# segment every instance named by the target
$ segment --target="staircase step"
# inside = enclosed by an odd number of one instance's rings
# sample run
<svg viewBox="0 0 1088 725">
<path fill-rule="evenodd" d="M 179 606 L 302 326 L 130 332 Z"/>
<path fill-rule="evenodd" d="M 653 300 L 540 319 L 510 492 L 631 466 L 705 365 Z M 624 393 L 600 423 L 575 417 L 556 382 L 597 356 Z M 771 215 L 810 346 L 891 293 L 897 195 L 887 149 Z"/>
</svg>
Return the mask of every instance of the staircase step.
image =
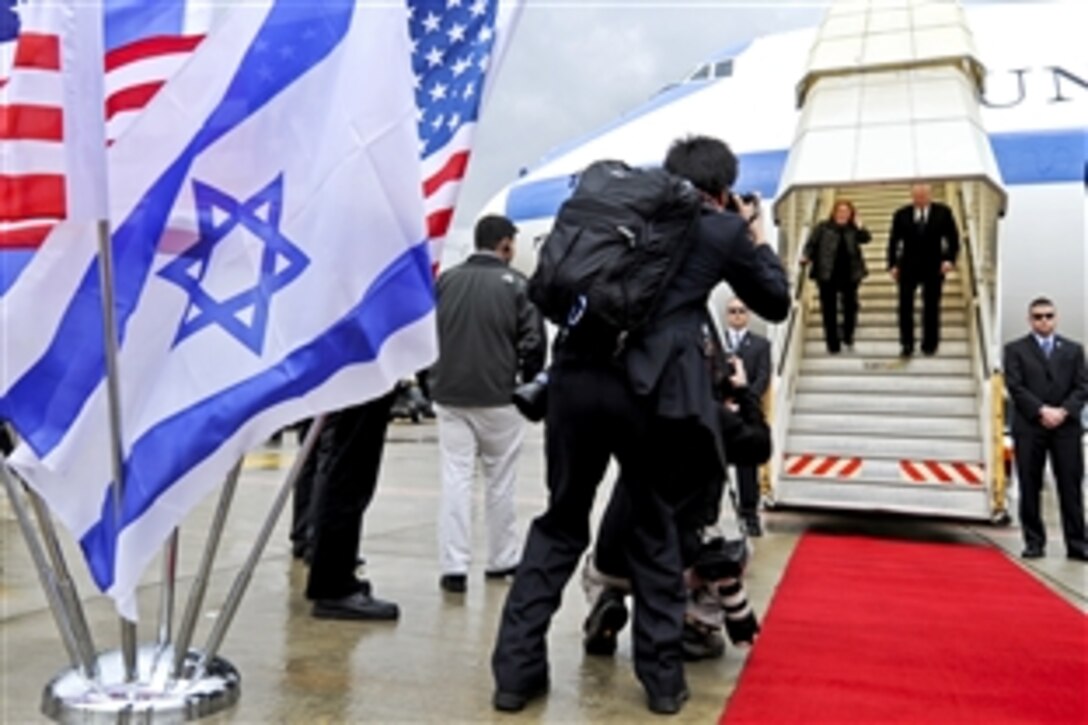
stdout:
<svg viewBox="0 0 1088 725">
<path fill-rule="evenodd" d="M 845 356 L 865 358 L 892 358 L 898 356 L 901 348 L 898 340 L 869 340 L 863 335 L 857 335 L 853 351 L 845 351 L 839 354 Z M 942 340 L 939 349 L 939 356 L 945 358 L 967 358 L 969 354 L 968 344 L 966 340 Z M 806 358 L 817 358 L 829 355 L 823 342 L 819 341 L 807 341 L 804 347 L 804 354 Z"/>
<path fill-rule="evenodd" d="M 897 299 L 899 290 L 898 285 L 893 283 L 887 284 L 866 281 L 859 286 L 859 299 L 868 299 L 891 296 Z M 958 284 L 952 285 L 945 285 L 942 290 L 942 298 L 946 298 L 962 300 L 965 299 L 962 286 Z M 917 291 L 915 295 L 921 295 Z"/>
<path fill-rule="evenodd" d="M 985 486 L 961 484 L 913 484 L 856 478 L 850 480 L 797 477 L 780 478 L 774 489 L 774 500 L 780 505 L 841 510 L 900 512 L 916 516 L 924 515 L 974 519 L 984 521 L 990 518 L 989 496 Z"/>
<path fill-rule="evenodd" d="M 877 340 L 887 340 L 898 341 L 899 333 L 897 325 L 888 325 L 884 326 L 864 326 L 862 335 L 857 335 L 858 339 Z M 805 340 L 823 340 L 824 337 L 822 323 L 818 315 L 810 318 L 805 330 Z M 946 326 L 941 328 L 941 340 L 967 340 L 967 330 L 961 326 Z"/>
<path fill-rule="evenodd" d="M 873 374 L 859 375 L 855 373 L 841 375 L 813 373 L 800 376 L 797 386 L 798 395 L 833 393 L 843 401 L 855 395 L 869 394 L 922 395 L 962 396 L 974 401 L 976 393 L 975 380 L 967 375 L 952 376 L 942 375 L 913 376 Z"/>
<path fill-rule="evenodd" d="M 968 358 L 949 358 L 939 354 L 933 357 L 919 356 L 916 351 L 915 356 L 907 359 L 895 358 L 875 359 L 844 355 L 830 356 L 814 359 L 802 359 L 800 375 L 808 375 L 822 373 L 864 375 L 870 374 L 911 376 L 920 375 L 961 375 L 970 377 L 973 373 L 972 361 Z"/>
<path fill-rule="evenodd" d="M 874 311 L 894 311 L 898 309 L 898 297 L 887 296 L 889 297 L 878 297 L 874 299 L 862 299 L 860 305 L 861 309 L 866 309 Z M 942 295 L 941 306 L 942 311 L 950 311 L 953 309 L 964 310 L 965 304 L 963 298 L 957 299 Z M 921 308 L 921 302 L 917 299 L 916 307 Z"/>
<path fill-rule="evenodd" d="M 975 395 L 948 396 L 920 395 L 889 395 L 887 390 L 873 391 L 852 390 L 850 395 L 827 393 L 799 392 L 794 400 L 793 409 L 795 414 L 834 412 L 842 416 L 853 414 L 879 414 L 893 416 L 937 416 L 964 417 L 977 416 L 979 408 Z M 927 387 L 924 392 L 930 392 Z"/>
<path fill-rule="evenodd" d="M 819 434 L 806 433 L 788 435 L 784 449 L 788 453 L 845 456 L 892 459 L 955 461 L 982 461 L 982 442 L 959 439 L 944 440 L 921 438 L 902 438 L 884 437 L 862 438 L 847 437 L 837 434 Z"/>
<path fill-rule="evenodd" d="M 814 434 L 833 434 L 845 437 L 862 438 L 867 441 L 877 437 L 936 439 L 941 442 L 953 439 L 976 441 L 980 438 L 978 416 L 895 416 L 884 413 L 852 413 L 848 415 L 824 412 L 820 413 L 794 413 L 789 424 L 789 435 Z"/>
<path fill-rule="evenodd" d="M 898 315 L 895 309 L 872 309 L 862 305 L 859 311 L 858 326 L 898 326 Z M 942 325 L 961 326 L 966 325 L 966 312 L 962 308 L 957 310 L 942 310 L 941 319 Z M 921 310 L 915 310 L 915 317 L 916 324 L 921 322 Z M 812 310 L 814 318 L 819 319 L 819 310 L 817 306 Z"/>
</svg>

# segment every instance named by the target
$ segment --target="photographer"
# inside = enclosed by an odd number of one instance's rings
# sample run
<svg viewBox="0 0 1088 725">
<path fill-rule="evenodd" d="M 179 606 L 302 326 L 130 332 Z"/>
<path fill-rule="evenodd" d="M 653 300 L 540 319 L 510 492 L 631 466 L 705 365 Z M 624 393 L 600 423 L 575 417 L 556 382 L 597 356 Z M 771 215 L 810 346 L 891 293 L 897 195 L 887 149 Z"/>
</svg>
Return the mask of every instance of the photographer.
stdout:
<svg viewBox="0 0 1088 725">
<path fill-rule="evenodd" d="M 786 274 L 773 250 L 767 245 L 752 205 L 740 205 L 741 215 L 723 211 L 737 173 L 737 159 L 722 141 L 707 137 L 690 137 L 674 142 L 668 153 L 664 169 L 691 182 L 703 198 L 703 208 L 693 224 L 690 249 L 665 287 L 652 322 L 616 356 L 616 343 L 602 344 L 601 336 L 577 323 L 560 341 L 549 373 L 546 427 L 548 509 L 531 524 L 523 556 L 504 608 L 492 660 L 496 689 L 492 704 L 501 711 L 519 711 L 549 688 L 546 634 L 564 588 L 589 542 L 589 520 L 595 492 L 613 455 L 617 458 L 631 506 L 631 525 L 624 536 L 636 606 L 633 626 L 635 668 L 651 711 L 666 714 L 678 713 L 689 696 L 683 670 L 682 638 L 686 600 L 679 540 L 673 509 L 665 499 L 689 487 L 701 492 L 706 478 L 692 478 L 691 470 L 711 471 L 715 477 L 724 477 L 725 458 L 719 442 L 720 420 L 701 337 L 710 320 L 707 305 L 711 290 L 724 280 L 759 314 L 770 321 L 784 320 L 791 305 Z"/>
<path fill-rule="evenodd" d="M 838 300 L 842 299 L 843 317 L 841 342 L 849 348 L 853 346 L 859 306 L 858 299 L 858 286 L 868 273 L 860 246 L 870 241 L 871 235 L 858 218 L 853 204 L 845 199 L 836 201 L 829 219 L 821 222 L 814 228 L 803 249 L 801 264 L 811 264 L 809 277 L 817 282 L 827 349 L 830 354 L 838 354 L 841 348 L 838 321 Z"/>
</svg>

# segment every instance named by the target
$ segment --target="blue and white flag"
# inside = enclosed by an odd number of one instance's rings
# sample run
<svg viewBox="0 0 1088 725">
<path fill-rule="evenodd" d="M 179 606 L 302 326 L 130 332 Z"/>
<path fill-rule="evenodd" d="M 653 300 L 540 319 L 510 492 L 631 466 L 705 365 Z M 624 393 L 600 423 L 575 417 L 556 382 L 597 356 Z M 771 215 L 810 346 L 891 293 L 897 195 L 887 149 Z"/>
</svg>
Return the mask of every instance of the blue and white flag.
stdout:
<svg viewBox="0 0 1088 725">
<path fill-rule="evenodd" d="M 425 230 L 406 8 L 402 3 L 357 3 L 352 0 L 281 0 L 240 3 L 215 22 L 197 50 L 110 148 L 109 165 L 118 314 L 123 326 L 120 358 L 125 490 L 120 524 L 112 514 L 106 397 L 100 355 L 93 356 L 98 314 L 73 302 L 39 365 L 28 372 L 9 393 L 48 401 L 13 462 L 79 540 L 97 584 L 114 597 L 123 616 L 136 618 L 134 587 L 166 536 L 246 452 L 287 422 L 375 397 L 434 359 L 433 295 Z M 78 288 L 59 291 L 77 301 L 94 287 L 92 261 Z M 67 361 L 59 397 L 41 386 L 57 379 L 57 361 Z"/>
</svg>

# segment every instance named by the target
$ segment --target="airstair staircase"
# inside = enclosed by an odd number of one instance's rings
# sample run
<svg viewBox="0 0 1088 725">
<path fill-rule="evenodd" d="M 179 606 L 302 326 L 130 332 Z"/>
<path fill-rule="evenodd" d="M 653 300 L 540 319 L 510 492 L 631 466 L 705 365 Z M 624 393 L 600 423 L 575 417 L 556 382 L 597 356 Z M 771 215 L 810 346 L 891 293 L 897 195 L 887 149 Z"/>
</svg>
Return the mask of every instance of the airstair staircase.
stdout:
<svg viewBox="0 0 1088 725">
<path fill-rule="evenodd" d="M 789 320 L 774 331 L 776 374 L 771 404 L 775 454 L 764 480 L 765 502 L 774 505 L 879 511 L 998 520 L 1005 518 L 1002 389 L 996 340 L 997 224 L 1005 199 L 991 149 L 978 121 L 977 91 L 981 70 L 974 58 L 962 12 L 956 3 L 903 0 L 899 23 L 889 23 L 885 5 L 874 0 L 833 4 L 810 55 L 809 72 L 798 87 L 802 115 L 775 206 L 780 248 L 794 280 L 795 299 Z M 900 358 L 897 315 L 898 287 L 886 271 L 887 240 L 893 212 L 910 201 L 911 183 L 931 183 L 934 199 L 950 205 L 961 231 L 961 250 L 956 269 L 945 280 L 941 305 L 941 344 L 936 354 Z M 850 199 L 874 239 L 863 248 L 869 274 L 859 289 L 860 311 L 854 347 L 832 355 L 825 347 L 817 291 L 799 262 L 801 248 L 815 224 L 828 217 L 836 199 Z M 921 338 L 921 295 L 915 305 L 916 340 Z M 940 36 L 940 44 L 925 41 Z"/>
</svg>

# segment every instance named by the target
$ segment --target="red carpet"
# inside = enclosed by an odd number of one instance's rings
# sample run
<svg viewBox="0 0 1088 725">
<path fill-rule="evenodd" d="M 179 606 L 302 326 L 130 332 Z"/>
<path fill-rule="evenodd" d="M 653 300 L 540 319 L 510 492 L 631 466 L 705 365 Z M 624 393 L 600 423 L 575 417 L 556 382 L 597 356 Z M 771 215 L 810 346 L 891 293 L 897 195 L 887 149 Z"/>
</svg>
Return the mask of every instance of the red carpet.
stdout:
<svg viewBox="0 0 1088 725">
<path fill-rule="evenodd" d="M 797 547 L 765 619 L 764 627 L 721 719 L 723 724 L 885 722 L 938 723 L 1088 723 L 1088 617 L 1047 589 L 996 550 L 975 546 L 906 542 L 806 534 Z"/>
</svg>

